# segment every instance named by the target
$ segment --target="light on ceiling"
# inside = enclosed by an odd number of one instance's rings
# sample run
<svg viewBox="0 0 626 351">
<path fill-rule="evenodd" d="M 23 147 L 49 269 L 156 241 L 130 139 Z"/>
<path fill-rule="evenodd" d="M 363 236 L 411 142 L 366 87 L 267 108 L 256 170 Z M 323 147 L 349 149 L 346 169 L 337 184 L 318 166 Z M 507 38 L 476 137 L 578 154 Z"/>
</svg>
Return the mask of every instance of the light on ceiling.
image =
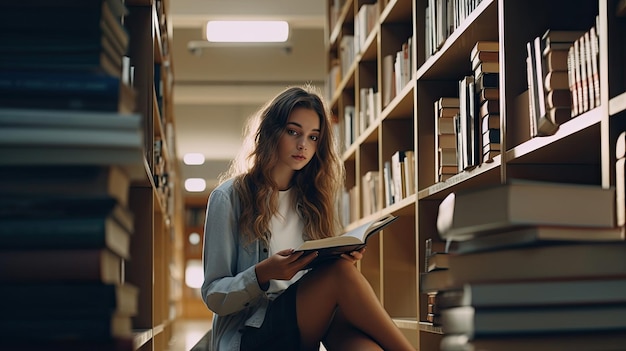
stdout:
<svg viewBox="0 0 626 351">
<path fill-rule="evenodd" d="M 205 160 L 205 158 L 203 154 L 199 153 L 186 153 L 183 158 L 183 162 L 187 165 L 200 165 L 204 164 Z"/>
<path fill-rule="evenodd" d="M 285 21 L 208 21 L 206 28 L 206 37 L 209 42 L 286 42 L 289 35 L 289 24 Z"/>
<path fill-rule="evenodd" d="M 200 178 L 189 178 L 187 179 L 186 179 L 184 184 L 185 188 L 188 192 L 201 192 L 205 190 L 206 188 L 206 182 L 204 179 Z"/>
<path fill-rule="evenodd" d="M 192 259 L 188 260 L 185 268 L 185 283 L 188 287 L 193 288 L 201 288 L 202 284 L 204 280 L 204 273 L 202 263 L 202 261 L 198 259 Z"/>
</svg>

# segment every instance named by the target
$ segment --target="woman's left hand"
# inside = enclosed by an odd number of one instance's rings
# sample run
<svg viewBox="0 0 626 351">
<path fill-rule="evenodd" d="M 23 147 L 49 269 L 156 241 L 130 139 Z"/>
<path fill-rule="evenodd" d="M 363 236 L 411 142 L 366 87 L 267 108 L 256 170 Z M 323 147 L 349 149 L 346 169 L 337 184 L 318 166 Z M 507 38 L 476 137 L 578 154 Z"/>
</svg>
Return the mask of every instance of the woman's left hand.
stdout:
<svg viewBox="0 0 626 351">
<path fill-rule="evenodd" d="M 365 250 L 365 248 L 363 248 L 357 251 L 353 251 L 349 253 L 343 254 L 341 256 L 342 258 L 350 261 L 353 263 L 355 263 L 363 258 L 363 254 Z"/>
</svg>

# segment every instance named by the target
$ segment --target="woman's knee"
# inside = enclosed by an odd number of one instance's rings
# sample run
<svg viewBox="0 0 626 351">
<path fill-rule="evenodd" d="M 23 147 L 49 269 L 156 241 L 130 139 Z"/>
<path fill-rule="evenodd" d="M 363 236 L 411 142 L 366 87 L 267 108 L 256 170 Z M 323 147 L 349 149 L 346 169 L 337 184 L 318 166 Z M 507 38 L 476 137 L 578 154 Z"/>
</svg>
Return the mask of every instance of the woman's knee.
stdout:
<svg viewBox="0 0 626 351">
<path fill-rule="evenodd" d="M 332 263 L 331 269 L 335 276 L 339 279 L 345 280 L 346 278 L 359 276 L 361 274 L 354 263 L 348 260 L 344 259 L 339 259 Z"/>
</svg>

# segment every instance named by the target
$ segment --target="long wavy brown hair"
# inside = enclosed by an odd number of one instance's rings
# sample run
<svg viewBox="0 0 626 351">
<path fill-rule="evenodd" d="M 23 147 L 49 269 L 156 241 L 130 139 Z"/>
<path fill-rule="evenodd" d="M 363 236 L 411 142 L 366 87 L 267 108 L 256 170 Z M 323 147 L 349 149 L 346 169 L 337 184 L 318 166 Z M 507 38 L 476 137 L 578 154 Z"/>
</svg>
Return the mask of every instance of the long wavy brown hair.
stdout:
<svg viewBox="0 0 626 351">
<path fill-rule="evenodd" d="M 232 163 L 228 172 L 221 177 L 222 181 L 234 177 L 234 186 L 240 198 L 242 211 L 239 224 L 241 235 L 249 242 L 258 239 L 268 242 L 270 234 L 269 227 L 270 218 L 277 212 L 278 194 L 279 188 L 270 175 L 278 160 L 278 150 L 279 140 L 285 132 L 288 119 L 294 108 L 304 108 L 314 110 L 320 119 L 320 131 L 316 154 L 305 167 L 295 172 L 291 183 L 291 187 L 299 214 L 304 221 L 304 239 L 317 239 L 337 235 L 340 222 L 337 209 L 339 191 L 343 186 L 345 172 L 336 150 L 330 114 L 319 94 L 311 86 L 287 88 L 266 104 L 248 123 L 246 130 L 246 139 L 253 140 L 248 149 L 244 147 L 240 156 Z"/>
</svg>

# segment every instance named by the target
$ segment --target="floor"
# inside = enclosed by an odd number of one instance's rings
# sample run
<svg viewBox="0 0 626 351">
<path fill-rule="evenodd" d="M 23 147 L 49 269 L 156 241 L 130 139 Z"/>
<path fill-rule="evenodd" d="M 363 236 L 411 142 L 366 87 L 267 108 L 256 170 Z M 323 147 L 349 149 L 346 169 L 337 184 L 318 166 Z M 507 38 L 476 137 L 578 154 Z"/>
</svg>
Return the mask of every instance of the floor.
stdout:
<svg viewBox="0 0 626 351">
<path fill-rule="evenodd" d="M 191 319 L 182 319 L 177 321 L 174 326 L 172 339 L 168 351 L 189 351 L 206 333 L 211 327 L 211 321 L 206 319 L 197 320 Z M 322 345 L 319 351 L 326 351 Z"/>
<path fill-rule="evenodd" d="M 189 351 L 207 332 L 211 327 L 211 319 L 182 319 L 177 321 L 174 325 L 172 339 L 171 339 L 168 351 Z"/>
</svg>

